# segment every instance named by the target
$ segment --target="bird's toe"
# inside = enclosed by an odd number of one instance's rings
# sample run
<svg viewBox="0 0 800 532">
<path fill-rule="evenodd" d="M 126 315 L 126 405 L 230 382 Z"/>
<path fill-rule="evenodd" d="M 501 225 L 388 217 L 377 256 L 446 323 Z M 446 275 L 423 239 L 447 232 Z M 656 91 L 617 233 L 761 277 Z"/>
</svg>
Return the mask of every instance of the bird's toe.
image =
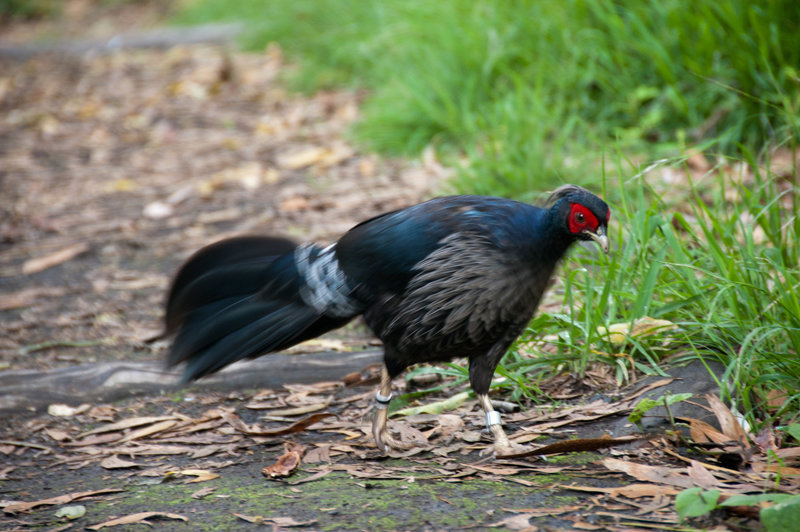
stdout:
<svg viewBox="0 0 800 532">
<path fill-rule="evenodd" d="M 392 450 L 403 451 L 409 450 L 415 447 L 414 443 L 397 439 L 390 434 L 388 430 L 385 430 L 380 436 L 380 438 L 376 438 L 376 443 L 379 449 L 385 453 Z"/>
<path fill-rule="evenodd" d="M 530 450 L 528 447 L 514 442 L 507 441 L 505 442 L 497 442 L 492 446 L 485 450 L 486 453 L 491 452 L 493 453 L 495 457 L 501 457 L 512 456 L 525 453 Z"/>
<path fill-rule="evenodd" d="M 518 443 L 509 442 L 508 444 L 494 444 L 494 455 L 498 457 L 507 456 L 512 456 L 516 454 L 521 454 L 530 450 L 529 448 L 525 446 Z"/>
</svg>

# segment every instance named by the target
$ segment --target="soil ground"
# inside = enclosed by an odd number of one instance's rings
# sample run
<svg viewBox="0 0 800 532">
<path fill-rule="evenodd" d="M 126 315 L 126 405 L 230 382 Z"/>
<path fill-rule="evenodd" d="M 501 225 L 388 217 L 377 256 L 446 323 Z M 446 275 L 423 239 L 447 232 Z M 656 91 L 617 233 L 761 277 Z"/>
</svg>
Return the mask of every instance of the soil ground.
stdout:
<svg viewBox="0 0 800 532">
<path fill-rule="evenodd" d="M 187 256 L 203 245 L 237 233 L 273 233 L 305 240 L 330 241 L 364 218 L 426 199 L 442 188 L 449 173 L 430 153 L 418 161 L 388 160 L 364 153 L 347 141 L 347 129 L 358 117 L 361 94 L 341 90 L 305 96 L 288 93 L 280 80 L 287 67 L 276 45 L 258 54 L 243 54 L 226 45 L 190 44 L 154 49 L 80 47 L 81 53 L 10 54 L 0 58 L 0 321 L 0 370 L 34 389 L 68 367 L 87 372 L 106 363 L 160 364 L 166 344 L 143 342 L 159 331 L 164 296 L 171 275 Z M 668 454 L 674 442 L 661 438 L 611 450 L 565 454 L 544 461 L 530 457 L 501 460 L 483 454 L 489 443 L 475 399 L 469 397 L 451 414 L 410 416 L 395 427 L 403 438 L 420 443 L 413 451 L 385 456 L 375 449 L 368 430 L 376 366 L 341 371 L 309 363 L 305 383 L 263 390 L 224 376 L 214 392 L 202 383 L 180 390 L 167 386 L 117 399 L 131 384 L 120 381 L 114 396 L 66 388 L 64 404 L 21 404 L 5 411 L 0 424 L 0 529 L 76 530 L 102 526 L 138 531 L 146 518 L 160 530 L 232 530 L 262 527 L 332 530 L 572 529 L 597 530 L 678 526 L 671 498 L 686 481 L 644 489 L 616 461 L 635 457 L 651 464 L 686 465 Z M 553 384 L 568 400 L 559 408 L 531 405 L 505 416 L 510 433 L 520 444 L 636 433 L 626 420 L 636 388 L 601 390 L 568 376 Z M 58 24 L 15 22 L 3 28 L 3 50 L 26 47 L 41 36 L 107 38 L 124 30 L 144 31 L 164 18 L 163 3 L 123 4 L 97 12 L 78 0 L 69 2 Z M 330 351 L 339 358 L 376 350 L 378 344 L 359 323 L 297 349 L 295 353 Z M 724 514 L 694 524 L 752 526 L 752 521 Z M 466 390 L 458 387 L 423 399 L 428 403 Z M 282 374 L 264 358 L 258 370 Z M 261 470 L 273 464 L 283 472 L 272 478 Z M 411 392 L 426 383 L 396 383 Z M 73 519 L 56 513 L 66 507 L 75 512 Z M 128 524 L 108 523 L 126 515 Z M 624 494 L 613 488 L 633 486 Z"/>
</svg>

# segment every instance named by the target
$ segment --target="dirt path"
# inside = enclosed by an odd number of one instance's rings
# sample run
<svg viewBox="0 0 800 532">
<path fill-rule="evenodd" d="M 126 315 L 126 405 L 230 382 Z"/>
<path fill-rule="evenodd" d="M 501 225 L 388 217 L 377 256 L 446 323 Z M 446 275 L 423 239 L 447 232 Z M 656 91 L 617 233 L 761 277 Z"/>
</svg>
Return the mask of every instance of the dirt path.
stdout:
<svg viewBox="0 0 800 532">
<path fill-rule="evenodd" d="M 304 241 L 333 239 L 362 218 L 422 200 L 439 183 L 443 170 L 435 166 L 382 160 L 358 152 L 344 139 L 347 128 L 358 116 L 359 95 L 349 92 L 327 92 L 308 97 L 288 95 L 278 81 L 283 64 L 277 48 L 260 55 L 234 54 L 220 47 L 191 46 L 162 51 L 128 50 L 96 56 L 36 56 L 22 63 L 1 58 L 0 145 L 0 176 L 4 199 L 0 211 L 0 286 L 3 296 L 0 306 L 5 333 L 0 341 L 0 355 L 6 367 L 50 369 L 72 363 L 131 357 L 131 348 L 160 328 L 162 300 L 170 277 L 183 259 L 201 246 L 229 235 L 251 232 L 285 234 Z M 133 358 L 152 358 L 154 354 L 141 347 Z"/>
</svg>

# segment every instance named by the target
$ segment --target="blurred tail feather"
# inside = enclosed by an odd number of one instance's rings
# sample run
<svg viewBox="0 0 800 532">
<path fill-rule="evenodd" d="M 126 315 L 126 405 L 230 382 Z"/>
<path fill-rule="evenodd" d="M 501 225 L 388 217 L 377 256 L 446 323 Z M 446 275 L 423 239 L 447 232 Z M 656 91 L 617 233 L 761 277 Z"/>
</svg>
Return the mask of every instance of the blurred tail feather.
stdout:
<svg viewBox="0 0 800 532">
<path fill-rule="evenodd" d="M 286 348 L 345 324 L 352 316 L 328 317 L 302 300 L 301 291 L 305 281 L 298 271 L 294 259 L 295 243 L 285 239 L 266 237 L 240 237 L 222 241 L 204 248 L 190 258 L 177 274 L 169 293 L 165 323 L 167 335 L 176 334 L 168 360 L 169 365 L 187 362 L 184 380 L 190 381 L 218 370 L 235 361 Z"/>
</svg>

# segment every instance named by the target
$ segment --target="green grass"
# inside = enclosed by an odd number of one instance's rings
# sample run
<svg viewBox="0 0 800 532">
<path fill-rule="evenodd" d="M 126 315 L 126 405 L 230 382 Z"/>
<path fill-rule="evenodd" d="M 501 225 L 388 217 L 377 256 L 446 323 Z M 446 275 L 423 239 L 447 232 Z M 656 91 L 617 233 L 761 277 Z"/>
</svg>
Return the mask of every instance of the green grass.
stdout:
<svg viewBox="0 0 800 532">
<path fill-rule="evenodd" d="M 770 421 L 758 402 L 769 388 L 790 392 L 781 423 L 800 412 L 800 230 L 797 168 L 784 180 L 766 171 L 773 147 L 794 151 L 800 132 L 800 14 L 794 0 L 731 1 L 586 2 L 368 0 L 198 0 L 179 16 L 180 23 L 245 20 L 250 28 L 242 44 L 255 51 L 276 40 L 297 64 L 288 82 L 305 92 L 330 87 L 362 87 L 369 89 L 362 120 L 352 132 L 355 140 L 382 153 L 416 155 L 429 144 L 460 171 L 450 186 L 454 191 L 510 196 L 529 201 L 561 182 L 576 182 L 602 192 L 613 208 L 612 254 L 600 258 L 595 250 L 574 252 L 561 272 L 562 312 L 537 315 L 521 345 L 543 333 L 557 332 L 557 351 L 527 356 L 524 349 L 512 350 L 501 368 L 518 396 L 537 396 L 536 380 L 546 371 L 582 371 L 597 357 L 613 365 L 621 381 L 634 369 L 657 373 L 660 360 L 667 355 L 712 355 L 726 364 L 721 386 L 754 419 Z M 680 326 L 665 345 L 662 336 L 632 340 L 615 346 L 597 328 L 648 316 L 668 320 Z M 685 160 L 689 149 L 713 153 L 719 163 L 711 172 L 691 174 Z M 663 167 L 693 178 L 674 186 L 657 177 Z M 741 163 L 752 173 L 740 176 L 732 168 Z M 463 371 L 449 366 L 445 371 L 464 377 Z"/>
<path fill-rule="evenodd" d="M 560 182 L 590 182 L 595 180 L 599 152 L 619 146 L 655 157 L 679 155 L 681 147 L 712 139 L 724 153 L 738 153 L 740 144 L 758 152 L 765 144 L 780 142 L 800 132 L 799 110 L 800 16 L 793 0 L 766 0 L 762 2 L 701 0 L 689 6 L 678 0 L 624 3 L 570 0 L 565 2 L 440 0 L 434 3 L 418 0 L 198 0 L 178 18 L 183 23 L 244 19 L 250 27 L 243 44 L 256 51 L 275 40 L 300 64 L 292 78 L 294 86 L 306 91 L 333 86 L 363 86 L 370 89 L 362 120 L 353 133 L 360 142 L 385 153 L 415 154 L 430 143 L 457 157 L 466 154 L 469 162 L 454 186 L 461 191 L 487 192 L 522 197 Z"/>
<path fill-rule="evenodd" d="M 55 0 L 0 0 L 0 23 L 5 18 L 38 18 L 54 16 L 59 13 L 60 9 L 59 3 Z"/>
<path fill-rule="evenodd" d="M 800 203 L 797 186 L 775 179 L 750 160 L 754 173 L 735 178 L 724 164 L 676 190 L 650 184 L 656 180 L 652 171 L 621 180 L 609 194 L 617 198 L 611 241 L 616 245 L 608 257 L 581 251 L 563 267 L 564 314 L 542 314 L 536 320 L 554 325 L 548 328 L 532 327 L 523 343 L 553 330 L 561 330 L 558 354 L 514 359 L 514 370 L 525 372 L 558 364 L 577 372 L 599 356 L 617 367 L 619 380 L 625 380 L 631 364 L 644 372 L 653 372 L 661 357 L 678 353 L 716 357 L 726 365 L 726 373 L 720 381 L 724 392 L 755 418 L 765 419 L 759 401 L 768 389 L 788 390 L 790 399 L 783 414 L 795 415 L 800 408 L 800 271 Z M 645 316 L 672 321 L 680 329 L 642 340 L 630 339 L 625 346 L 613 346 L 596 328 L 616 323 L 631 323 Z M 660 163 L 683 169 L 682 159 Z M 631 356 L 623 358 L 610 356 L 620 351 Z"/>
</svg>

